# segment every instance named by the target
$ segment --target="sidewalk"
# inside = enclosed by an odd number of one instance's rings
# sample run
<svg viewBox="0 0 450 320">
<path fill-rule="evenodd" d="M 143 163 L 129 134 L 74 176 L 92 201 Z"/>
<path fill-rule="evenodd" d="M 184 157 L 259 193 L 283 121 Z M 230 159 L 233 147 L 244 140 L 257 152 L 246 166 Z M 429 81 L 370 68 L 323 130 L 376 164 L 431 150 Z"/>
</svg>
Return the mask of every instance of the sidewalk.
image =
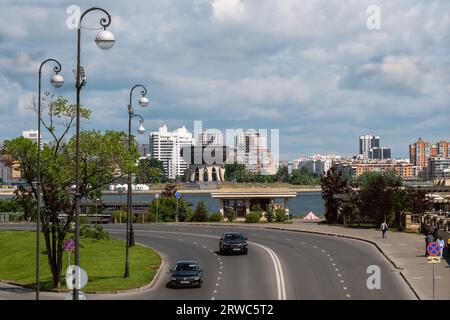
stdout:
<svg viewBox="0 0 450 320">
<path fill-rule="evenodd" d="M 388 232 L 387 239 L 382 239 L 380 231 L 372 229 L 358 229 L 304 222 L 300 220 L 294 220 L 294 224 L 279 224 L 275 223 L 265 224 L 229 224 L 219 223 L 215 225 L 234 225 L 238 226 L 242 225 L 263 228 L 279 229 L 305 232 L 352 238 L 363 240 L 374 244 L 380 251 L 400 272 L 400 273 L 415 293 L 421 299 L 432 299 L 432 265 L 428 263 L 425 254 L 425 239 L 423 235 L 412 234 L 400 232 Z M 435 299 L 444 300 L 450 300 L 450 271 L 449 258 L 442 258 L 440 264 L 435 264 Z"/>
</svg>

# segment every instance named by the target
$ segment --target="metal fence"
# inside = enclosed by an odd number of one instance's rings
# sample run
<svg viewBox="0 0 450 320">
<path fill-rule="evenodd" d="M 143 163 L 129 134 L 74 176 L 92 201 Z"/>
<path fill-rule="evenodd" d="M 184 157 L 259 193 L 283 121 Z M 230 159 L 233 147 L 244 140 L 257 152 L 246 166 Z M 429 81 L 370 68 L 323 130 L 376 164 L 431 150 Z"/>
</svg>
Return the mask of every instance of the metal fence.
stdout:
<svg viewBox="0 0 450 320">
<path fill-rule="evenodd" d="M 16 222 L 20 220 L 23 215 L 23 213 L 17 212 L 0 212 L 0 223 Z"/>
</svg>

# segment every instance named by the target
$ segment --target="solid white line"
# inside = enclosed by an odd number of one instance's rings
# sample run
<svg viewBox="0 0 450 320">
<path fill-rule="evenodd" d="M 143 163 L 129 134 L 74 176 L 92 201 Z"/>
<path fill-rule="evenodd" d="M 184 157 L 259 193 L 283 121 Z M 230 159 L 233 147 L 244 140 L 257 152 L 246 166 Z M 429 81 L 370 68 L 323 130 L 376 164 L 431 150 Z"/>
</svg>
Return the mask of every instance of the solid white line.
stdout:
<svg viewBox="0 0 450 320">
<path fill-rule="evenodd" d="M 277 285 L 278 296 L 278 300 L 286 300 L 286 291 L 284 277 L 283 270 L 280 262 L 278 257 L 273 250 L 263 245 L 257 243 L 251 242 L 249 242 L 260 247 L 267 251 L 271 257 L 273 261 L 275 266 L 275 270 Z"/>
</svg>

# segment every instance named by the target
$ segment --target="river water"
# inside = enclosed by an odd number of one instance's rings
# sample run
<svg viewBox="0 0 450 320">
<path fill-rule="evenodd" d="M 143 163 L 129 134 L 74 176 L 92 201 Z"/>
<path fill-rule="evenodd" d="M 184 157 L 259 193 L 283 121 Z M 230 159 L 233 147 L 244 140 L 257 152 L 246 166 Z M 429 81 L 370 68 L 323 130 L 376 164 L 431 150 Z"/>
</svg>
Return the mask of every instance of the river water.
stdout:
<svg viewBox="0 0 450 320">
<path fill-rule="evenodd" d="M 324 214 L 324 203 L 320 192 L 298 192 L 295 198 L 290 199 L 288 204 L 290 213 L 295 216 L 303 215 L 311 211 L 317 214 Z M 198 202 L 204 201 L 209 213 L 214 213 L 219 211 L 219 202 L 217 199 L 213 199 L 209 194 L 184 194 L 183 197 L 192 207 L 194 210 Z M 118 195 L 103 195 L 103 202 L 113 202 L 126 204 L 127 199 L 126 194 Z M 133 203 L 143 203 L 150 202 L 154 199 L 154 195 L 133 194 Z M 10 198 L 12 195 L 0 195 L 0 199 Z M 277 202 L 281 203 L 282 199 L 278 199 Z"/>
</svg>

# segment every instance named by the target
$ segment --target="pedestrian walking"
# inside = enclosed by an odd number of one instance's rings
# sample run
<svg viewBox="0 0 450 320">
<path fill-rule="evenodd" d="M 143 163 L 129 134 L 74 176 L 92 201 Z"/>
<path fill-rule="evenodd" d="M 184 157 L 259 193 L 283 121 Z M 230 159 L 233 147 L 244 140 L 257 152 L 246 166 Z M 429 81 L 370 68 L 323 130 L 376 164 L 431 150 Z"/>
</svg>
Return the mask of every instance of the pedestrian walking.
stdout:
<svg viewBox="0 0 450 320">
<path fill-rule="evenodd" d="M 425 238 L 426 245 L 425 248 L 425 256 L 428 257 L 428 255 L 429 255 L 427 250 L 428 244 L 435 241 L 435 239 L 432 233 L 430 232 L 428 232 L 427 236 Z"/>
<path fill-rule="evenodd" d="M 439 256 L 440 257 L 442 258 L 443 256 L 443 252 L 445 244 L 444 240 L 443 239 L 442 235 L 441 235 L 436 242 L 440 245 L 441 248 Z"/>
<path fill-rule="evenodd" d="M 380 229 L 382 233 L 382 238 L 386 238 L 387 237 L 386 233 L 387 235 L 388 226 L 385 220 L 382 224 L 381 223 Z"/>
</svg>

